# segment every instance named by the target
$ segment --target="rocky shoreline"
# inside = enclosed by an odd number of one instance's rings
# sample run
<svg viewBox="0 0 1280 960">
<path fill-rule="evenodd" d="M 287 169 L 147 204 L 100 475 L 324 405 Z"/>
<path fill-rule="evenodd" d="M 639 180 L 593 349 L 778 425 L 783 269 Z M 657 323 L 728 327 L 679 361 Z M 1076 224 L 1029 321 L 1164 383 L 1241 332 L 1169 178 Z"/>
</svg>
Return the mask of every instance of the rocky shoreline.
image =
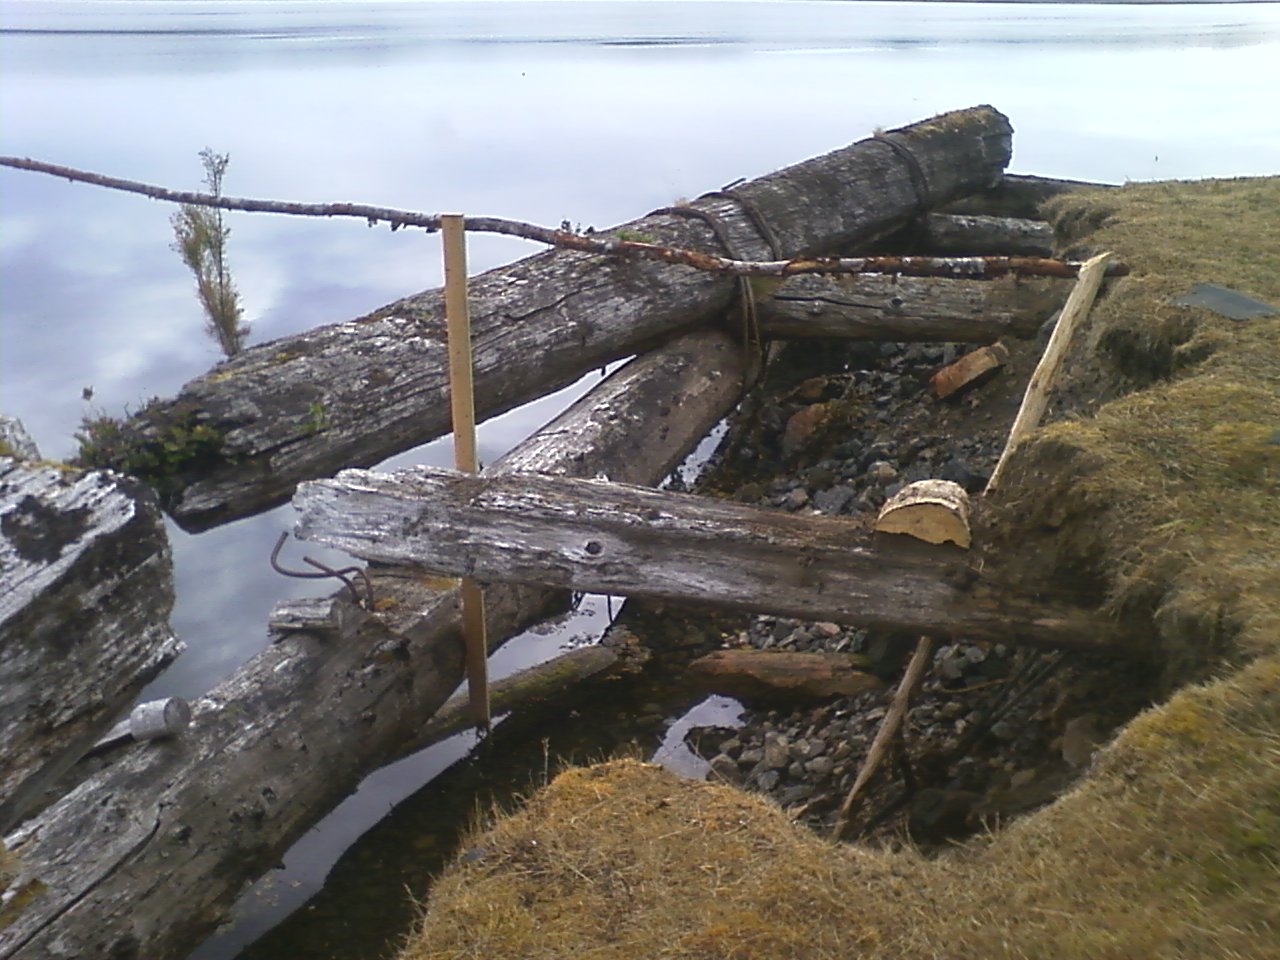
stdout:
<svg viewBox="0 0 1280 960">
<path fill-rule="evenodd" d="M 935 400 L 927 385 L 932 374 L 971 348 L 956 344 L 826 344 L 789 347 L 776 357 L 754 403 L 744 405 L 698 491 L 791 511 L 870 516 L 905 483 L 932 477 L 953 480 L 975 494 L 983 489 L 1001 451 L 1021 393 L 1052 322 L 1050 317 L 1037 340 L 1012 346 L 1010 364 L 994 378 L 947 404 Z M 1149 682 L 1111 665 L 1102 671 L 1083 654 L 961 642 L 940 645 L 906 719 L 901 745 L 873 780 L 854 812 L 855 835 L 892 843 L 906 837 L 919 846 L 941 845 L 1039 807 L 1061 794 L 1087 768 L 1095 748 L 1149 701 Z M 770 797 L 803 823 L 828 834 L 883 717 L 914 640 L 836 625 L 759 615 L 724 644 L 759 649 L 847 654 L 886 682 L 888 689 L 812 706 L 745 705 L 742 728 L 701 727 L 690 730 L 685 742 L 712 767 L 709 776 Z"/>
</svg>

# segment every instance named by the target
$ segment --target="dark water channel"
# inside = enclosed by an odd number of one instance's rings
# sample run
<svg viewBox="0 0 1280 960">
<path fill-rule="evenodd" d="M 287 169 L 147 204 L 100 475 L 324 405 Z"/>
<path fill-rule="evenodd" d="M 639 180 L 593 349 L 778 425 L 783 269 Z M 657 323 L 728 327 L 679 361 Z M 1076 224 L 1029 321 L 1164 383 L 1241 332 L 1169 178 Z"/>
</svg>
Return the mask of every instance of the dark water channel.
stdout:
<svg viewBox="0 0 1280 960">
<path fill-rule="evenodd" d="M 394 2 L 189 0 L 0 0 L 0 150 L 177 187 L 196 188 L 202 147 L 230 154 L 226 193 L 307 201 L 350 201 L 606 227 L 671 203 L 945 110 L 990 102 L 1011 116 L 1015 129 L 1014 171 L 1109 181 L 1262 174 L 1280 171 L 1280 116 L 1272 103 L 1280 57 L 1280 4 L 1102 5 L 951 3 L 516 0 Z M 217 361 L 185 268 L 170 249 L 169 209 L 158 203 L 0 169 L 0 409 L 23 420 L 47 457 L 69 457 L 81 416 L 134 409 L 152 395 L 169 395 Z M 255 887 L 238 908 L 235 925 L 196 953 L 205 960 L 226 960 L 305 901 L 300 919 L 264 939 L 248 956 L 376 956 L 395 917 L 407 916 L 404 883 L 419 891 L 476 807 L 527 789 L 564 759 L 659 748 L 666 725 L 695 701 L 668 677 L 578 705 L 578 723 L 500 728 L 482 755 L 464 762 L 473 741 L 461 736 L 378 772 L 289 852 L 285 868 Z M 441 281 L 436 240 L 347 224 L 246 215 L 231 217 L 230 257 L 256 343 L 356 316 Z M 329 589 L 270 576 L 265 559 L 293 515 L 287 507 L 193 537 L 171 529 L 179 594 L 173 622 L 189 649 L 147 694 L 200 697 L 265 645 L 267 613 L 283 597 Z M 495 676 L 542 659 L 603 629 L 606 601 L 591 597 L 576 622 L 514 640 L 495 657 Z M 596 380 L 594 373 L 573 388 L 483 425 L 480 457 L 489 462 L 539 427 Z M 473 237 L 469 251 L 474 272 L 535 251 L 513 240 Z M 406 453 L 387 464 L 450 464 L 448 439 Z M 712 705 L 699 723 L 723 721 L 727 707 Z"/>
</svg>

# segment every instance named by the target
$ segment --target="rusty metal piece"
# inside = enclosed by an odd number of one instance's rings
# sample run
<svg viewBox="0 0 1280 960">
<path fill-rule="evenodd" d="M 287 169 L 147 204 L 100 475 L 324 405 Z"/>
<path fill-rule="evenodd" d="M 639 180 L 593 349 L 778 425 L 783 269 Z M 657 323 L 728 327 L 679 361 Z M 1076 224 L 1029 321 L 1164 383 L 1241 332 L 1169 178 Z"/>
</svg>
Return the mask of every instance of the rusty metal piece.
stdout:
<svg viewBox="0 0 1280 960">
<path fill-rule="evenodd" d="M 290 535 L 286 531 L 281 533 L 269 558 L 270 565 L 275 572 L 287 577 L 301 579 L 318 579 L 335 578 L 341 581 L 351 593 L 353 602 L 365 610 L 372 611 L 374 607 L 374 595 L 371 581 L 364 569 L 354 566 L 338 569 L 333 568 L 309 557 L 303 557 L 303 562 L 315 568 L 318 572 L 291 570 L 281 566 L 278 560 L 280 551 Z M 362 582 L 364 589 L 363 597 L 351 578 L 356 577 Z"/>
</svg>

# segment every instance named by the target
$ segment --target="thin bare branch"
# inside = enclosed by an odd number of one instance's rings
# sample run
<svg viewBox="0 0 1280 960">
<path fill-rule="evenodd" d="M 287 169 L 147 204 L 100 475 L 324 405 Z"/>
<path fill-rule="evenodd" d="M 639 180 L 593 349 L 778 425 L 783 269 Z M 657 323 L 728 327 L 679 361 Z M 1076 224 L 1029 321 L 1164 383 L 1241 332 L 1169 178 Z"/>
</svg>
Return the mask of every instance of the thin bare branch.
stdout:
<svg viewBox="0 0 1280 960">
<path fill-rule="evenodd" d="M 835 831 L 837 838 L 843 839 L 847 835 L 858 795 L 874 774 L 891 744 L 901 729 L 912 695 L 925 676 L 926 669 L 932 658 L 934 643 L 930 637 L 925 636 L 920 638 L 894 695 L 891 705 L 839 812 Z"/>
<path fill-rule="evenodd" d="M 660 261 L 726 275 L 783 277 L 801 274 L 839 274 L 882 273 L 987 279 L 1011 274 L 1071 278 L 1077 275 L 1081 263 L 1036 257 L 823 257 L 770 261 L 742 261 L 702 252 L 608 236 L 548 228 L 526 222 L 492 217 L 467 217 L 466 224 L 469 231 L 506 235 L 591 254 L 624 256 Z M 27 158 L 0 156 L 0 165 L 36 172 L 176 203 L 240 211 L 320 217 L 348 217 L 366 220 L 371 226 L 385 221 L 394 230 L 408 226 L 434 232 L 440 229 L 442 216 L 368 205 L 345 203 L 313 204 L 219 196 L 170 189 L 140 182 L 116 178 Z M 1127 266 L 1117 263 L 1109 266 L 1107 276 L 1127 275 Z"/>
</svg>

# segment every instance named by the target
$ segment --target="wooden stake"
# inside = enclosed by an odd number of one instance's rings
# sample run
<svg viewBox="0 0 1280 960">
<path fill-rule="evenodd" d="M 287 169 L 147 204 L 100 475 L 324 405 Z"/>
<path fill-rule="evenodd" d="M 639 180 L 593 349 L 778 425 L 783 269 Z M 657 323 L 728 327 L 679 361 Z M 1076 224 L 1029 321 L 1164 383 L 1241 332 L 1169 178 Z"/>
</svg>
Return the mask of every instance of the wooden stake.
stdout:
<svg viewBox="0 0 1280 960">
<path fill-rule="evenodd" d="M 925 636 L 920 638 L 892 700 L 891 705 L 839 812 L 835 832 L 837 839 L 843 839 L 849 829 L 850 818 L 858 795 L 872 777 L 901 727 L 913 693 L 925 676 L 926 668 L 931 661 L 935 642 L 929 637 Z"/>
<path fill-rule="evenodd" d="M 458 213 L 441 216 L 445 282 L 445 302 L 448 340 L 450 392 L 456 468 L 462 473 L 478 473 L 470 324 L 467 295 L 467 276 L 464 217 Z M 460 588 L 466 669 L 471 717 L 476 726 L 486 730 L 490 723 L 490 711 L 487 668 L 487 642 L 483 592 L 476 581 L 464 577 Z"/>
<path fill-rule="evenodd" d="M 1047 407 L 1048 394 L 1061 367 L 1074 332 L 1087 317 L 1105 275 L 1107 263 L 1113 254 L 1105 251 L 1085 262 L 1042 356 L 1031 377 L 1005 447 L 985 491 L 989 493 L 996 489 L 1012 453 L 1039 424 Z"/>
</svg>

